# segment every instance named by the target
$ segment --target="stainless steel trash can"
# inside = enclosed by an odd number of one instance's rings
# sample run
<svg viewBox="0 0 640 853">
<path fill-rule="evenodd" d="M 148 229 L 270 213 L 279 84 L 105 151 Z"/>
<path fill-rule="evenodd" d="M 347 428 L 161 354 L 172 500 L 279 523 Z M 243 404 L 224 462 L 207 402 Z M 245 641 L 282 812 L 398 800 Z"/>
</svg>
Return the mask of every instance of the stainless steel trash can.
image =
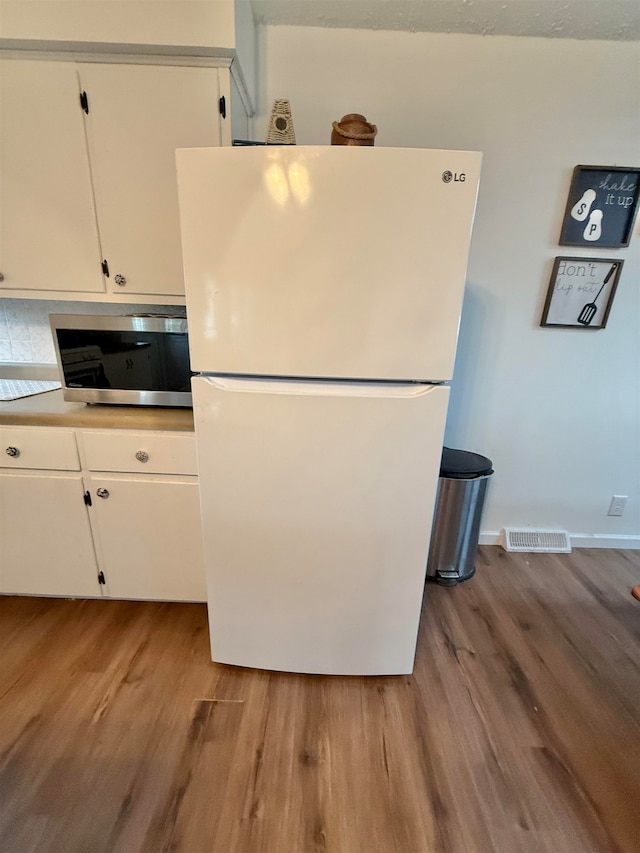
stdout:
<svg viewBox="0 0 640 853">
<path fill-rule="evenodd" d="M 466 451 L 444 448 L 442 458 L 427 570 L 427 580 L 450 586 L 468 579 L 474 575 L 481 518 L 488 481 L 493 472 L 491 460 L 484 456 Z"/>
</svg>

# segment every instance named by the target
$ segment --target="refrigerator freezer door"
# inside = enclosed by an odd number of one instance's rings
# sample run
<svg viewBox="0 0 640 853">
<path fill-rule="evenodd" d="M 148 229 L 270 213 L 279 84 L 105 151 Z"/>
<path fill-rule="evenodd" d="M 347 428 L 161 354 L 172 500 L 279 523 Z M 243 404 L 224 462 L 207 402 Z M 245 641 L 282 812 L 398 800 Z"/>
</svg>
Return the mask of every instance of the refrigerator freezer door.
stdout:
<svg viewBox="0 0 640 853">
<path fill-rule="evenodd" d="M 258 383 L 199 377 L 193 379 L 212 655 L 216 662 L 295 672 L 362 675 L 411 673 L 413 666 L 449 389 L 445 386 L 385 386 L 324 383 Z"/>
<path fill-rule="evenodd" d="M 192 369 L 196 372 L 291 376 L 436 381 L 451 379 L 481 158 L 473 152 L 340 146 L 286 146 L 181 150 L 177 151 L 180 206 Z"/>
</svg>

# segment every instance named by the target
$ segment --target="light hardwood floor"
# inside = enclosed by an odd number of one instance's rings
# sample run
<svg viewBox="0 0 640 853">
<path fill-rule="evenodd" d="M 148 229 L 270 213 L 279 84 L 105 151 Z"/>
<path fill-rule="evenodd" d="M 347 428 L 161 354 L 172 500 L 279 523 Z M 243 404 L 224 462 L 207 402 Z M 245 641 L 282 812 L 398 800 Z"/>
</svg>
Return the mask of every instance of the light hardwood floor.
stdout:
<svg viewBox="0 0 640 853">
<path fill-rule="evenodd" d="M 345 678 L 288 675 L 224 667 L 209 662 L 206 615 L 203 605 L 0 598 L 0 852 L 7 853 L 422 853 L 636 853 L 640 848 L 640 603 L 632 601 L 628 589 L 640 580 L 640 552 L 579 550 L 570 555 L 513 555 L 494 547 L 480 549 L 477 576 L 455 589 L 428 586 L 413 677 Z"/>
</svg>

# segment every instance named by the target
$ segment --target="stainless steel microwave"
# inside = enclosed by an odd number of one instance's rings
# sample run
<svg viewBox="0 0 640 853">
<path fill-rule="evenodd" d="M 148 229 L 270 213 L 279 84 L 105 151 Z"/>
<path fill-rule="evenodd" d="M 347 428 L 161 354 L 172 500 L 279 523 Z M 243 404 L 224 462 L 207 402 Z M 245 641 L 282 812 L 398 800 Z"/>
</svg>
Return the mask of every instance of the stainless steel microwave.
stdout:
<svg viewBox="0 0 640 853">
<path fill-rule="evenodd" d="M 65 400 L 95 403 L 187 407 L 192 405 L 187 325 L 186 317 L 147 315 L 111 316 L 63 315 L 50 315 L 50 321 Z"/>
</svg>

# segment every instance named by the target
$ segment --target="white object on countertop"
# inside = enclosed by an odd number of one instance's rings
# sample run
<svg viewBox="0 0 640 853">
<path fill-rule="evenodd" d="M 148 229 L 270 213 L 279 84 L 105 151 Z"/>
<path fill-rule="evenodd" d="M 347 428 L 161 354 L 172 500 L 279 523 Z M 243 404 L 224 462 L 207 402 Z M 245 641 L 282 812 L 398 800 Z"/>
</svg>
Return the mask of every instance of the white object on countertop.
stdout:
<svg viewBox="0 0 640 853">
<path fill-rule="evenodd" d="M 6 402 L 44 393 L 61 388 L 61 383 L 57 381 L 27 380 L 6 379 L 0 379 L 0 401 Z"/>
</svg>

